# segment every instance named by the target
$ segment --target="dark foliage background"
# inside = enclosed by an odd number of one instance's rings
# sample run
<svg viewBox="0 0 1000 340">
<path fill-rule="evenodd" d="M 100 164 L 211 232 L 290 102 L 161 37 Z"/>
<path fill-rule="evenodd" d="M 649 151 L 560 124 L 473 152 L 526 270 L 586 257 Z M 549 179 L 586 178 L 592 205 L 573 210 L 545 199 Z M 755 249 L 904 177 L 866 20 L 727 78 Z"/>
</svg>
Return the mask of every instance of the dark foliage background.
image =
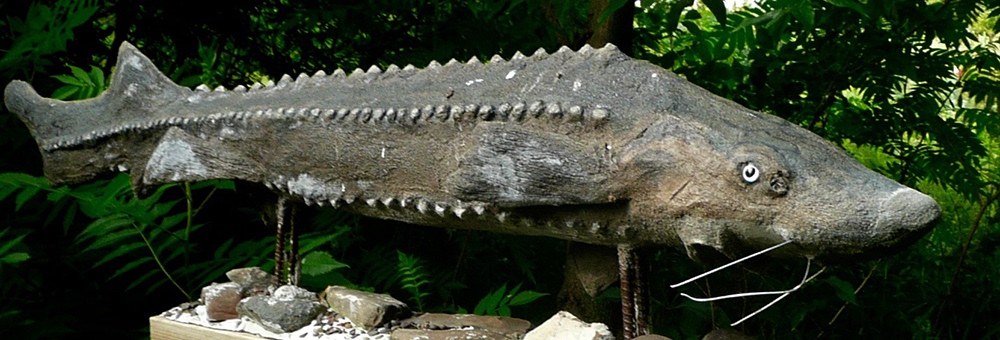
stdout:
<svg viewBox="0 0 1000 340">
<path fill-rule="evenodd" d="M 987 338 L 1000 336 L 1000 265 L 1000 217 L 998 213 L 1000 60 L 997 39 L 1000 1 L 816 0 L 771 0 L 727 12 L 719 0 L 641 1 L 636 11 L 634 55 L 669 68 L 717 94 L 806 127 L 840 145 L 870 167 L 934 196 L 944 208 L 944 220 L 932 233 L 899 255 L 877 261 L 833 267 L 811 284 L 738 328 L 764 338 L 864 337 Z M 105 1 L 49 0 L 0 2 L 0 83 L 26 79 L 41 93 L 67 99 L 91 98 L 106 87 L 120 42 L 133 42 L 178 84 L 232 87 L 279 78 L 282 74 L 427 63 L 433 60 L 480 58 L 581 44 L 589 37 L 587 0 L 431 1 Z M 13 115 L 0 110 L 0 265 L 0 334 L 14 338 L 83 336 L 146 337 L 147 317 L 195 297 L 205 283 L 222 280 L 227 269 L 256 265 L 271 269 L 273 232 L 260 212 L 271 197 L 253 184 L 222 181 L 166 185 L 148 198 L 135 198 L 124 175 L 70 187 L 50 187 L 41 176 L 40 156 L 24 125 Z M 364 219 L 330 210 L 307 210 L 301 215 L 304 285 L 315 290 L 336 283 L 392 294 L 423 310 L 512 315 L 539 323 L 556 311 L 566 243 L 558 240 L 428 228 Z M 654 332 L 678 339 L 697 338 L 764 305 L 768 300 L 749 298 L 711 304 L 690 303 L 666 286 L 705 270 L 676 250 L 657 251 L 652 275 Z M 682 291 L 701 296 L 788 288 L 799 280 L 802 263 L 767 263 L 766 259 L 703 281 Z M 629 1 L 611 0 L 611 9 L 633 4 Z M 601 298 L 618 299 L 614 289 Z"/>
</svg>

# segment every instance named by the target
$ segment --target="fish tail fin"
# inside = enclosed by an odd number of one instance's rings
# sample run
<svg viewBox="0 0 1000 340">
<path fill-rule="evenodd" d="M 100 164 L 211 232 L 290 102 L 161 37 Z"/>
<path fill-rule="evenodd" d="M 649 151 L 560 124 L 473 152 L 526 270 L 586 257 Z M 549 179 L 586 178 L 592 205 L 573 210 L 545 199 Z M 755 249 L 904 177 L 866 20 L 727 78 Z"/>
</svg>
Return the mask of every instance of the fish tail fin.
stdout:
<svg viewBox="0 0 1000 340">
<path fill-rule="evenodd" d="M 4 92 L 4 100 L 8 109 L 19 116 L 27 125 L 42 150 L 53 150 L 68 146 L 72 146 L 113 133 L 104 129 L 142 123 L 166 114 L 162 109 L 165 105 L 174 101 L 185 91 L 191 91 L 175 84 L 155 67 L 152 62 L 132 45 L 125 41 L 120 47 L 115 71 L 108 89 L 96 98 L 74 101 L 65 101 L 42 97 L 26 82 L 15 80 L 8 85 Z"/>
</svg>

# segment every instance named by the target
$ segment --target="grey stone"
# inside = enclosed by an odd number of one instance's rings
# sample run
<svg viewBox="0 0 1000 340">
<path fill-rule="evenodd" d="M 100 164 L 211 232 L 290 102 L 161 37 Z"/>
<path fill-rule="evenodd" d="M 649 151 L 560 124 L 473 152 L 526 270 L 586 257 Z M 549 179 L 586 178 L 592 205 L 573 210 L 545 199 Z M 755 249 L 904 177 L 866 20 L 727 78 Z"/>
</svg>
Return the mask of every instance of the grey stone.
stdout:
<svg viewBox="0 0 1000 340">
<path fill-rule="evenodd" d="M 260 294 L 268 291 L 270 286 L 276 281 L 274 276 L 256 267 L 232 269 L 225 274 L 231 281 L 240 285 L 243 289 L 243 297 Z"/>
<path fill-rule="evenodd" d="M 470 328 L 494 332 L 508 336 L 520 338 L 531 328 L 531 323 L 526 320 L 511 317 L 491 316 L 485 316 L 465 314 L 455 315 L 451 314 L 427 313 L 419 316 L 403 320 L 402 324 L 412 325 L 420 329 L 461 329 Z"/>
<path fill-rule="evenodd" d="M 321 313 L 327 310 L 318 301 L 298 299 L 286 300 L 280 300 L 273 297 L 263 296 L 251 296 L 240 301 L 237 307 L 239 314 L 249 318 L 259 325 L 272 332 L 279 333 L 291 332 L 307 325 Z"/>
<path fill-rule="evenodd" d="M 324 292 L 324 298 L 328 306 L 335 312 L 349 319 L 357 326 L 366 330 L 371 331 L 391 320 L 409 317 L 411 312 L 406 304 L 388 295 L 365 292 L 338 286 L 330 286 Z"/>
<path fill-rule="evenodd" d="M 275 299 L 284 301 L 293 300 L 304 300 L 319 301 L 316 293 L 314 293 L 303 288 L 292 285 L 285 285 L 276 289 L 272 294 Z"/>
<path fill-rule="evenodd" d="M 236 307 L 243 297 L 241 293 L 242 289 L 241 286 L 233 282 L 215 283 L 202 288 L 201 298 L 206 306 L 207 316 L 210 321 L 219 321 L 239 318 Z"/>
<path fill-rule="evenodd" d="M 524 340 L 614 340 L 614 337 L 606 325 L 598 323 L 585 323 L 566 311 L 561 311 L 530 332 L 525 335 Z"/>
</svg>

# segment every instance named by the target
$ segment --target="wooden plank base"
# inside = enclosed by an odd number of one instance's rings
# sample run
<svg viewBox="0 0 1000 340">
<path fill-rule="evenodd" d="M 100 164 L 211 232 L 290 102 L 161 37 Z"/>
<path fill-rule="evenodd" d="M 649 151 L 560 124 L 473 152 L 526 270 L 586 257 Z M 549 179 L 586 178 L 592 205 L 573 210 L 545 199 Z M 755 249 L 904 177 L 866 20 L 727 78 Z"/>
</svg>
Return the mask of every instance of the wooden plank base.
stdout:
<svg viewBox="0 0 1000 340">
<path fill-rule="evenodd" d="M 222 330 L 218 330 L 180 322 L 172 321 L 161 316 L 154 316 L 150 318 L 150 340 L 180 340 L 195 339 L 228 340 L 258 340 L 262 338 L 252 334 Z"/>
</svg>

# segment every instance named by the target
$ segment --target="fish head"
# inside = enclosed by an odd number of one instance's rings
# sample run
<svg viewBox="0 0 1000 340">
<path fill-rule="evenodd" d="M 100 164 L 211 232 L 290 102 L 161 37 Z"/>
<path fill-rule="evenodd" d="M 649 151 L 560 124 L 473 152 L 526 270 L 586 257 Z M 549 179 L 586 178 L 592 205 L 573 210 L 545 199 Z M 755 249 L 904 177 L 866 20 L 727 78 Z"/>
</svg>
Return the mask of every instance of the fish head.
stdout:
<svg viewBox="0 0 1000 340">
<path fill-rule="evenodd" d="M 733 104 L 732 112 L 727 115 L 686 117 L 668 115 L 648 127 L 634 142 L 625 158 L 633 172 L 635 189 L 630 208 L 638 233 L 663 234 L 665 229 L 673 230 L 672 241 L 681 245 L 693 259 L 711 262 L 737 258 L 786 241 L 791 243 L 769 254 L 778 257 L 805 257 L 827 262 L 862 260 L 890 254 L 912 243 L 928 232 L 940 218 L 940 208 L 934 199 L 865 167 L 840 148 L 809 131 L 776 117 L 748 110 Z M 653 236 L 643 236 L 639 239 L 657 239 Z"/>
</svg>

